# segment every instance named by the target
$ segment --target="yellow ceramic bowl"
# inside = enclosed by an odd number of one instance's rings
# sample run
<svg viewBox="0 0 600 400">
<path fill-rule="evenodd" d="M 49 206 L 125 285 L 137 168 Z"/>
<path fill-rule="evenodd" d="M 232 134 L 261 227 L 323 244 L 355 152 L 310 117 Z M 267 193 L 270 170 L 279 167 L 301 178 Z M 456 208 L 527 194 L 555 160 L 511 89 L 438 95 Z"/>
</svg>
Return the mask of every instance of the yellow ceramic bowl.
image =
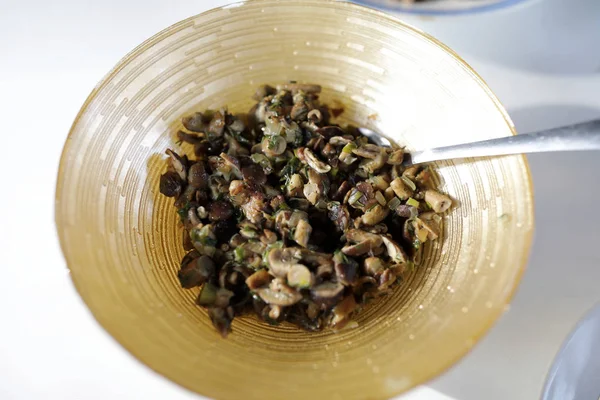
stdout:
<svg viewBox="0 0 600 400">
<path fill-rule="evenodd" d="M 437 375 L 465 354 L 503 313 L 524 269 L 533 231 L 531 183 L 525 158 L 518 156 L 439 163 L 438 170 L 444 190 L 457 199 L 458 206 L 447 217 L 441 244 L 427 248 L 427 261 L 395 290 L 394 294 L 372 304 L 357 317 L 359 328 L 340 332 L 306 333 L 290 326 L 271 327 L 250 317 L 235 319 L 231 336 L 224 341 L 214 330 L 205 312 L 194 305 L 196 292 L 181 289 L 175 276 L 182 255 L 181 232 L 172 202 L 158 193 L 159 176 L 165 170 L 164 149 L 177 146 L 173 135 L 181 116 L 193 111 L 228 105 L 231 111 L 246 111 L 252 104 L 251 96 L 258 85 L 292 80 L 322 84 L 324 102 L 341 101 L 346 109 L 340 120 L 388 132 L 399 143 L 416 149 L 515 134 L 509 117 L 486 85 L 458 56 L 437 41 L 387 15 L 352 4 L 319 0 L 291 1 L 255 0 L 207 12 L 183 21 L 154 36 L 125 57 L 94 90 L 80 111 L 65 146 L 58 177 L 56 215 L 61 244 L 76 288 L 102 326 L 146 365 L 190 390 L 218 399 L 379 399 L 392 397 Z"/>
</svg>

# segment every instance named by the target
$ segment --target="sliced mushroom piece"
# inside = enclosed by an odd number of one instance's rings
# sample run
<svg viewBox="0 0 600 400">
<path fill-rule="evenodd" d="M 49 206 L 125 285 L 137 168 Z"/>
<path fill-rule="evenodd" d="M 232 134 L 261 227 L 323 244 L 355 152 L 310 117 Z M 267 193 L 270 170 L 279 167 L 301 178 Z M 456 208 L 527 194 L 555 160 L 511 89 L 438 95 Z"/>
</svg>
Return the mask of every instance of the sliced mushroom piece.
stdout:
<svg viewBox="0 0 600 400">
<path fill-rule="evenodd" d="M 391 180 L 402 177 L 403 167 L 400 165 L 393 165 L 390 169 L 390 176 Z"/>
<path fill-rule="evenodd" d="M 411 219 L 417 216 L 418 214 L 418 209 L 415 207 L 407 205 L 399 205 L 395 210 L 396 214 L 401 217 Z"/>
<path fill-rule="evenodd" d="M 187 289 L 199 286 L 207 280 L 215 271 L 215 265 L 211 258 L 205 255 L 202 255 L 195 260 L 182 267 L 178 274 L 178 277 L 182 287 Z"/>
<path fill-rule="evenodd" d="M 246 127 L 243 121 L 239 117 L 235 116 L 230 118 L 232 119 L 231 120 L 227 127 L 229 131 L 235 134 L 239 134 L 243 132 L 244 131 Z"/>
<path fill-rule="evenodd" d="M 263 210 L 266 206 L 264 199 L 264 195 L 258 192 L 254 192 L 249 198 L 248 201 L 240 206 L 243 210 L 244 214 L 249 221 L 253 223 L 260 223 L 264 219 Z"/>
<path fill-rule="evenodd" d="M 283 209 L 278 211 L 275 215 L 275 227 L 284 237 L 287 233 L 287 231 L 290 227 L 290 221 L 292 217 L 293 211 L 291 210 Z"/>
<path fill-rule="evenodd" d="M 333 329 L 339 330 L 345 327 L 350 321 L 351 314 L 356 310 L 357 306 L 355 299 L 353 294 L 347 296 L 335 306 L 332 310 L 332 317 L 330 325 Z"/>
<path fill-rule="evenodd" d="M 377 285 L 378 283 L 376 279 L 371 276 L 361 276 L 354 285 L 353 287 L 355 295 L 360 293 L 364 290 L 363 286 L 373 285 Z"/>
<path fill-rule="evenodd" d="M 331 144 L 327 143 L 323 148 L 320 153 L 331 163 L 336 161 L 335 158 L 337 155 L 337 151 Z"/>
<path fill-rule="evenodd" d="M 412 263 L 400 263 L 396 264 L 393 264 L 389 266 L 389 268 L 396 276 L 400 276 L 406 272 L 410 270 L 413 265 Z"/>
<path fill-rule="evenodd" d="M 264 228 L 263 231 L 262 235 L 260 237 L 261 242 L 267 245 L 272 244 L 276 242 L 278 238 L 276 233 L 269 229 Z"/>
<path fill-rule="evenodd" d="M 366 232 L 378 235 L 387 233 L 388 231 L 388 227 L 385 223 L 381 223 L 373 226 L 367 226 L 363 228 Z"/>
<path fill-rule="evenodd" d="M 344 146 L 349 143 L 351 142 L 351 140 L 342 136 L 334 136 L 329 139 L 329 144 L 331 144 L 333 146 Z"/>
<path fill-rule="evenodd" d="M 379 278 L 379 282 L 378 291 L 384 291 L 388 289 L 396 280 L 397 278 L 393 271 L 390 269 L 386 269 L 380 274 Z"/>
<path fill-rule="evenodd" d="M 339 298 L 343 293 L 344 287 L 341 283 L 335 282 L 327 281 L 322 283 L 311 288 L 311 296 L 314 301 L 318 304 L 325 306 L 330 306 L 336 303 Z"/>
<path fill-rule="evenodd" d="M 252 241 L 249 241 L 245 244 L 243 246 L 244 249 L 247 250 L 252 253 L 259 254 L 263 254 L 266 249 L 266 245 L 259 241 L 255 240 L 250 240 Z"/>
<path fill-rule="evenodd" d="M 408 261 L 408 257 L 406 253 L 402 248 L 402 247 L 392 240 L 386 236 L 382 235 L 381 237 L 386 248 L 387 253 L 393 263 L 405 263 Z"/>
<path fill-rule="evenodd" d="M 238 159 L 237 158 L 226 153 L 220 153 L 220 157 L 229 165 L 233 174 L 236 178 L 240 179 L 243 177 L 242 173 L 240 169 L 240 163 Z"/>
<path fill-rule="evenodd" d="M 249 151 L 246 147 L 242 146 L 236 138 L 228 134 L 224 134 L 224 138 L 227 143 L 228 148 L 227 149 L 227 154 L 234 156 L 245 156 L 249 155 Z M 239 139 L 244 137 L 237 133 Z"/>
<path fill-rule="evenodd" d="M 202 227 L 202 223 L 196 209 L 194 207 L 190 207 L 188 211 L 187 215 L 188 221 L 187 219 L 186 224 L 187 226 L 189 222 L 189 228 L 195 228 Z"/>
<path fill-rule="evenodd" d="M 254 290 L 266 285 L 271 281 L 272 277 L 268 272 L 268 271 L 264 269 L 260 269 L 248 277 L 245 281 L 246 284 L 250 290 Z"/>
<path fill-rule="evenodd" d="M 344 246 L 341 250 L 345 255 L 354 256 L 352 257 L 359 256 L 369 253 L 373 248 L 372 244 L 367 240 L 353 245 Z"/>
<path fill-rule="evenodd" d="M 307 119 L 317 124 L 321 122 L 323 118 L 323 116 L 320 110 L 318 109 L 312 109 L 307 115 Z"/>
<path fill-rule="evenodd" d="M 170 158 L 169 160 L 171 168 L 177 173 L 182 181 L 185 182 L 187 181 L 187 169 L 185 160 L 172 150 L 167 148 L 166 153 Z"/>
<path fill-rule="evenodd" d="M 204 132 L 205 128 L 204 117 L 202 113 L 197 112 L 192 115 L 183 118 L 182 121 L 183 126 L 188 130 L 194 132 Z"/>
<path fill-rule="evenodd" d="M 340 232 L 344 232 L 348 228 L 350 224 L 350 214 L 347 207 L 336 202 L 330 202 L 328 205 L 328 218 L 335 224 L 337 228 Z"/>
<path fill-rule="evenodd" d="M 286 139 L 282 136 L 278 135 L 265 135 L 261 143 L 263 153 L 270 157 L 278 156 L 284 153 L 287 147 Z"/>
<path fill-rule="evenodd" d="M 222 136 L 224 132 L 225 126 L 225 112 L 219 111 L 214 113 L 213 117 L 209 124 L 208 128 L 209 140 L 212 136 L 214 138 Z"/>
<path fill-rule="evenodd" d="M 294 233 L 294 239 L 297 243 L 303 247 L 307 247 L 310 236 L 312 232 L 312 227 L 305 219 L 301 219 L 296 226 Z"/>
<path fill-rule="evenodd" d="M 450 197 L 435 190 L 430 189 L 430 190 L 425 191 L 425 201 L 430 205 L 434 212 L 438 213 L 442 213 L 448 210 L 452 206 L 452 201 Z"/>
<path fill-rule="evenodd" d="M 188 183 L 193 187 L 199 189 L 206 189 L 208 186 L 209 175 L 206 170 L 204 163 L 202 161 L 198 161 L 191 166 L 188 172 Z"/>
<path fill-rule="evenodd" d="M 403 176 L 411 180 L 414 180 L 420 169 L 420 167 L 418 166 L 412 166 L 408 168 L 402 173 L 402 177 Z"/>
<path fill-rule="evenodd" d="M 298 210 L 281 210 L 276 213 L 275 218 L 275 227 L 282 235 L 286 236 L 289 231 L 295 229 L 298 225 L 301 220 L 308 221 L 308 215 L 306 212 Z"/>
<path fill-rule="evenodd" d="M 268 314 L 269 318 L 270 318 L 275 321 L 279 320 L 281 318 L 283 309 L 281 306 L 275 305 L 270 305 L 270 309 Z"/>
<path fill-rule="evenodd" d="M 388 157 L 387 162 L 388 164 L 393 165 L 401 165 L 403 161 L 404 157 L 404 150 L 402 149 L 394 149 Z"/>
<path fill-rule="evenodd" d="M 244 180 L 250 184 L 255 185 L 263 185 L 267 182 L 267 178 L 262 167 L 256 164 L 252 164 L 242 168 L 241 171 Z"/>
<path fill-rule="evenodd" d="M 291 267 L 299 262 L 302 257 L 299 248 L 290 247 L 290 248 L 272 248 L 267 255 L 267 259 L 269 270 L 274 276 L 283 278 L 287 276 L 287 274 Z"/>
<path fill-rule="evenodd" d="M 356 189 L 363 193 L 366 197 L 367 201 L 374 198 L 374 192 L 373 188 L 370 183 L 366 181 L 363 181 L 356 184 Z"/>
<path fill-rule="evenodd" d="M 233 292 L 227 289 L 223 288 L 218 288 L 215 294 L 215 299 L 214 304 L 216 307 L 225 308 L 229 305 L 230 301 L 230 299 L 234 296 Z M 237 271 L 233 273 L 237 274 Z"/>
<path fill-rule="evenodd" d="M 287 195 L 291 197 L 301 197 L 303 193 L 303 188 L 304 184 L 302 179 L 299 174 L 294 174 L 290 176 L 290 177 L 287 183 L 286 188 Z"/>
<path fill-rule="evenodd" d="M 361 161 L 359 165 L 359 171 L 365 171 L 366 175 L 375 173 L 375 172 L 384 166 L 387 160 L 387 155 L 382 148 L 379 153 L 375 158 L 371 159 L 366 158 Z"/>
<path fill-rule="evenodd" d="M 386 267 L 386 263 L 382 259 L 378 257 L 369 257 L 364 260 L 363 266 L 365 274 L 372 276 L 378 275 L 384 271 Z"/>
<path fill-rule="evenodd" d="M 215 221 L 226 220 L 233 216 L 234 210 L 230 203 L 226 201 L 218 201 L 208 204 L 208 216 L 211 221 Z"/>
<path fill-rule="evenodd" d="M 332 265 L 332 255 L 327 253 L 323 253 L 304 248 L 298 248 L 300 255 L 301 259 L 303 262 L 312 266 L 328 265 Z"/>
<path fill-rule="evenodd" d="M 317 184 L 313 183 L 308 183 L 303 186 L 303 193 L 306 198 L 310 203 L 314 205 L 318 202 L 319 196 L 319 188 Z"/>
<path fill-rule="evenodd" d="M 193 244 L 189 235 L 189 231 L 187 229 L 183 229 L 182 232 L 182 243 L 184 250 L 189 251 L 189 250 L 193 250 L 194 248 Z"/>
<path fill-rule="evenodd" d="M 405 181 L 401 178 L 395 178 L 390 184 L 390 186 L 394 192 L 396 196 L 402 200 L 406 200 L 412 196 L 414 192 L 411 188 L 406 185 Z"/>
<path fill-rule="evenodd" d="M 204 139 L 203 137 L 195 134 L 191 134 L 180 130 L 177 133 L 177 137 L 180 142 L 190 143 L 188 144 L 196 145 L 202 142 Z"/>
<path fill-rule="evenodd" d="M 360 243 L 366 241 L 370 243 L 373 248 L 381 246 L 383 242 L 381 236 L 376 234 L 371 233 L 358 229 L 350 229 L 345 232 L 346 239 L 352 243 Z"/>
<path fill-rule="evenodd" d="M 334 196 L 333 195 L 333 200 L 339 201 L 343 201 L 343 200 L 352 187 L 350 183 L 346 180 L 341 183 Z"/>
<path fill-rule="evenodd" d="M 295 121 L 301 121 L 306 120 L 309 112 L 309 107 L 307 103 L 305 101 L 301 100 L 301 101 L 295 103 L 292 108 L 290 112 L 290 117 Z"/>
<path fill-rule="evenodd" d="M 352 150 L 354 154 L 364 158 L 373 159 L 377 158 L 381 153 L 382 149 L 378 146 L 373 144 L 367 143 L 368 144 L 364 144 L 359 147 Z"/>
<path fill-rule="evenodd" d="M 316 277 L 320 280 L 330 279 L 332 276 L 334 272 L 334 268 L 332 264 L 324 264 L 318 266 L 316 272 Z"/>
<path fill-rule="evenodd" d="M 386 218 L 389 213 L 389 208 L 381 206 L 380 204 L 376 204 L 365 212 L 362 217 L 362 223 L 369 226 L 375 225 L 382 221 Z"/>
<path fill-rule="evenodd" d="M 395 193 L 391 187 L 388 187 L 384 192 L 384 196 L 388 203 L 394 198 L 396 197 L 395 194 Z"/>
<path fill-rule="evenodd" d="M 384 175 L 374 175 L 368 179 L 368 181 L 372 186 L 374 190 L 378 190 L 384 192 L 389 186 L 389 185 L 388 181 Z"/>
<path fill-rule="evenodd" d="M 427 233 L 427 239 L 434 240 L 438 238 L 440 233 L 439 226 L 438 222 L 435 221 L 434 216 L 438 216 L 432 212 L 427 212 L 429 213 L 424 213 L 415 218 L 415 224 L 417 225 L 414 227 L 420 230 L 425 230 Z M 425 240 L 420 240 L 423 242 Z"/>
<path fill-rule="evenodd" d="M 178 173 L 174 171 L 167 171 L 165 174 L 161 175 L 159 189 L 160 193 L 168 197 L 178 197 L 181 193 L 183 189 L 183 184 L 180 177 Z"/>
<path fill-rule="evenodd" d="M 295 264 L 290 267 L 287 274 L 287 282 L 289 286 L 299 288 L 307 288 L 311 286 L 314 282 L 314 278 L 312 274 L 309 269 L 305 266 L 301 264 Z"/>
<path fill-rule="evenodd" d="M 266 288 L 260 288 L 255 290 L 262 300 L 268 304 L 272 305 L 283 306 L 290 306 L 299 302 L 302 298 L 302 294 L 290 288 L 287 290 L 276 290 L 270 287 Z"/>
<path fill-rule="evenodd" d="M 232 313 L 227 312 L 227 310 L 222 308 L 216 307 L 210 307 L 208 310 L 208 314 L 210 318 L 213 325 L 223 338 L 226 338 L 231 328 L 231 324 L 233 317 Z"/>
<path fill-rule="evenodd" d="M 273 167 L 268 157 L 267 157 L 263 154 L 257 153 L 253 153 L 250 157 L 253 162 L 261 167 L 262 167 L 264 173 L 267 175 L 271 174 L 273 171 Z"/>
<path fill-rule="evenodd" d="M 243 182 L 242 180 L 232 180 L 229 185 L 228 191 L 230 196 L 235 196 L 241 193 L 246 187 Z"/>
<path fill-rule="evenodd" d="M 355 282 L 357 277 L 358 263 L 354 259 L 347 257 L 341 252 L 339 251 L 335 253 L 333 258 L 334 262 L 334 267 L 337 279 L 337 281 L 341 283 L 346 286 L 351 285 Z"/>
<path fill-rule="evenodd" d="M 326 173 L 331 170 L 331 166 L 325 163 L 318 159 L 316 155 L 309 149 L 305 147 L 304 154 L 307 164 L 316 171 L 320 173 Z"/>
<path fill-rule="evenodd" d="M 422 188 L 428 188 L 430 185 L 432 181 L 433 174 L 430 168 L 426 167 L 422 170 L 416 175 L 414 180 L 417 185 Z"/>
</svg>

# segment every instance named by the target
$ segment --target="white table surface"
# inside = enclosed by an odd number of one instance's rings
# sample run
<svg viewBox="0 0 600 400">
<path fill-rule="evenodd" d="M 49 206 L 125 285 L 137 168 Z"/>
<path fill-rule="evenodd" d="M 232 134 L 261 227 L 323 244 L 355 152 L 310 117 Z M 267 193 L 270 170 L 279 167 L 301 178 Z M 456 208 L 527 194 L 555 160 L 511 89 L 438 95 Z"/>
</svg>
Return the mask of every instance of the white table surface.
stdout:
<svg viewBox="0 0 600 400">
<path fill-rule="evenodd" d="M 0 104 L 3 152 L 0 162 L 3 186 L 0 202 L 0 247 L 2 274 L 0 281 L 0 399 L 155 399 L 190 400 L 199 398 L 154 373 L 123 350 L 93 319 L 73 288 L 58 245 L 53 218 L 54 191 L 58 162 L 64 139 L 81 104 L 98 81 L 129 50 L 159 30 L 183 18 L 226 2 L 217 0 L 76 1 L 2 0 L 0 4 Z M 529 157 L 535 185 L 537 229 L 528 270 L 509 312 L 474 350 L 446 374 L 405 396 L 401 400 L 521 400 L 538 398 L 550 363 L 574 323 L 600 299 L 599 215 L 596 208 L 600 197 L 599 154 L 567 154 L 537 155 Z M 411 22 L 431 31 L 461 52 L 487 81 L 507 107 L 518 128 L 522 132 L 600 116 L 600 64 L 579 47 L 562 51 L 549 48 L 542 38 L 549 9 L 560 0 L 534 1 L 515 10 L 486 15 L 483 20 L 470 17 L 439 20 L 413 18 Z M 537 22 L 538 36 L 530 35 L 521 50 L 499 50 L 499 55 L 483 45 L 486 38 L 519 45 L 519 36 L 532 31 L 527 26 L 528 17 Z M 597 0 L 572 0 L 579 17 L 598 11 Z M 568 10 L 560 9 L 551 15 L 554 21 L 566 18 L 565 27 L 570 26 Z M 489 29 L 475 40 L 470 27 L 483 25 Z M 511 35 L 498 34 L 509 26 Z M 574 62 L 565 64 L 565 53 Z"/>
</svg>

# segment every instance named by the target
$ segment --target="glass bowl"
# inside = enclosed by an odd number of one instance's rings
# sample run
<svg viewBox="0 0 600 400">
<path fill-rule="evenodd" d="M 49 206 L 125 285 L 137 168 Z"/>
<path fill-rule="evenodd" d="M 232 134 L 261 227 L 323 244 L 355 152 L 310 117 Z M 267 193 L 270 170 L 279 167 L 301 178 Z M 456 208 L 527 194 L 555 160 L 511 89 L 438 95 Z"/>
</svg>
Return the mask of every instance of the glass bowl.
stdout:
<svg viewBox="0 0 600 400">
<path fill-rule="evenodd" d="M 256 0 L 216 9 L 177 23 L 154 36 L 129 53 L 90 94 L 71 128 L 61 160 L 56 193 L 56 220 L 61 245 L 75 286 L 99 323 L 126 349 L 152 369 L 190 390 L 213 398 L 278 399 L 328 398 L 333 399 L 381 399 L 395 396 L 439 374 L 467 353 L 505 310 L 524 270 L 533 232 L 532 188 L 525 157 L 515 156 L 437 163 L 442 188 L 456 199 L 457 205 L 445 220 L 442 240 L 426 249 L 425 262 L 398 286 L 392 295 L 375 301 L 357 316 L 358 328 L 338 332 L 307 333 L 288 325 L 270 326 L 251 317 L 235 319 L 230 337 L 222 339 L 213 328 L 204 310 L 193 305 L 197 292 L 180 288 L 176 275 L 182 254 L 181 231 L 172 201 L 158 193 L 159 177 L 165 169 L 165 148 L 179 148 L 174 136 L 183 114 L 228 105 L 231 112 L 249 110 L 256 86 L 291 81 L 321 83 L 324 102 L 339 101 L 346 107 L 338 122 L 366 126 L 386 133 L 410 149 L 511 135 L 515 133 L 509 117 L 487 86 L 456 54 L 434 39 L 385 14 L 350 3 L 319 0 L 290 1 Z"/>
<path fill-rule="evenodd" d="M 470 14 L 498 10 L 524 2 L 525 0 L 430 0 L 422 2 L 412 2 L 400 0 L 351 0 L 357 3 L 389 12 L 406 13 L 428 15 L 447 15 Z"/>
</svg>

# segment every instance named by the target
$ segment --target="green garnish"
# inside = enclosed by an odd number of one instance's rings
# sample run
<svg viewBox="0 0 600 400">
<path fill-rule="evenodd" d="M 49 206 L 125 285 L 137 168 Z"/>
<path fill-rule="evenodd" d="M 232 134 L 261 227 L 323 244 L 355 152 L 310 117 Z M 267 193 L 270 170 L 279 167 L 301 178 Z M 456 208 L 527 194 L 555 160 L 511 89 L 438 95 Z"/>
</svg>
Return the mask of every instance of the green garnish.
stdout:
<svg viewBox="0 0 600 400">
<path fill-rule="evenodd" d="M 394 210 L 400 206 L 401 205 L 401 201 L 396 196 L 389 201 L 387 205 L 388 205 L 389 209 Z"/>
<path fill-rule="evenodd" d="M 406 203 L 407 205 L 412 206 L 416 208 L 419 208 L 420 202 L 415 199 L 411 197 L 411 198 L 408 199 Z"/>
<path fill-rule="evenodd" d="M 236 262 L 241 262 L 244 260 L 245 256 L 245 252 L 243 247 L 238 247 L 234 249 L 234 258 Z"/>
<path fill-rule="evenodd" d="M 353 150 L 357 148 L 356 144 L 354 142 L 350 142 L 343 147 L 342 152 L 351 154 Z"/>
</svg>

